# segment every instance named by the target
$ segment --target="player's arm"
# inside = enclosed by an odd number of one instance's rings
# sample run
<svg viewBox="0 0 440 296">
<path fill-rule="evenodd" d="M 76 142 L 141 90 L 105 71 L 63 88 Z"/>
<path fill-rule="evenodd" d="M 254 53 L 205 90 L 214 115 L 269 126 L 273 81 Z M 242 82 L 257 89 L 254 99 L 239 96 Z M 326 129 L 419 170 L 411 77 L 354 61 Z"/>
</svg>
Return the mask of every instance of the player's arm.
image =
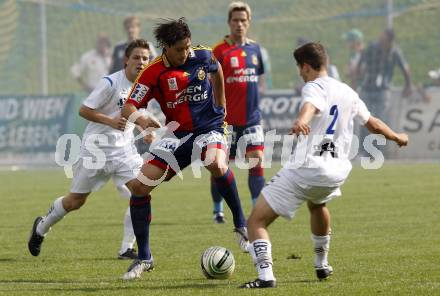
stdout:
<svg viewBox="0 0 440 296">
<path fill-rule="evenodd" d="M 291 134 L 293 134 L 300 135 L 298 134 L 308 135 L 310 132 L 310 128 L 309 123 L 315 114 L 319 112 L 319 108 L 318 110 L 312 103 L 306 101 L 302 107 L 299 114 L 297 118 L 294 122 L 293 126 L 291 130 Z"/>
<path fill-rule="evenodd" d="M 370 116 L 368 120 L 365 125 L 365 126 L 370 132 L 371 133 L 384 135 L 386 139 L 391 140 L 397 143 L 400 147 L 405 146 L 408 144 L 408 135 L 404 133 L 397 133 L 390 128 L 389 126 L 379 119 L 373 116 Z"/>
<path fill-rule="evenodd" d="M 308 135 L 310 132 L 310 128 L 309 124 L 315 114 L 317 114 L 325 109 L 326 104 L 324 98 L 325 94 L 323 92 L 322 88 L 317 83 L 309 82 L 303 87 L 301 92 L 302 100 L 298 117 L 294 122 L 293 126 L 291 130 L 291 134 L 300 135 L 298 134 Z"/>
<path fill-rule="evenodd" d="M 115 89 L 111 80 L 111 78 L 107 77 L 100 80 L 95 88 L 90 95 L 86 98 L 81 106 L 79 111 L 79 115 L 87 120 L 107 125 L 115 129 L 120 130 L 124 130 L 126 122 L 126 120 L 120 116 L 113 118 L 109 116 L 98 111 L 99 109 L 109 102 L 114 93 Z"/>
<path fill-rule="evenodd" d="M 262 75 L 260 75 L 258 81 L 258 89 L 260 93 L 264 93 L 266 90 L 266 82 L 264 74 Z"/>
<path fill-rule="evenodd" d="M 397 61 L 397 63 L 402 72 L 403 76 L 404 76 L 405 84 L 403 91 L 403 96 L 407 96 L 411 95 L 412 91 L 412 86 L 411 75 L 409 66 L 400 50 L 395 51 L 395 57 Z"/>
<path fill-rule="evenodd" d="M 124 105 L 121 112 L 122 116 L 123 117 L 131 122 L 135 123 L 136 124 L 142 128 L 140 129 L 146 129 L 150 127 L 155 128 L 159 128 L 162 126 L 161 125 L 156 119 L 151 117 L 147 117 L 140 112 L 135 105 L 127 101 Z"/>
<path fill-rule="evenodd" d="M 127 120 L 124 118 L 119 116 L 114 118 L 111 117 L 107 115 L 97 111 L 87 106 L 83 105 L 82 104 L 79 111 L 79 115 L 87 120 L 107 125 L 115 129 L 123 131 L 125 127 Z"/>
<path fill-rule="evenodd" d="M 225 112 L 226 110 L 226 102 L 224 86 L 224 80 L 222 68 L 219 62 L 217 62 L 218 64 L 218 69 L 216 72 L 212 72 L 211 75 L 211 80 L 213 87 L 214 97 L 216 105 L 225 108 Z"/>
</svg>

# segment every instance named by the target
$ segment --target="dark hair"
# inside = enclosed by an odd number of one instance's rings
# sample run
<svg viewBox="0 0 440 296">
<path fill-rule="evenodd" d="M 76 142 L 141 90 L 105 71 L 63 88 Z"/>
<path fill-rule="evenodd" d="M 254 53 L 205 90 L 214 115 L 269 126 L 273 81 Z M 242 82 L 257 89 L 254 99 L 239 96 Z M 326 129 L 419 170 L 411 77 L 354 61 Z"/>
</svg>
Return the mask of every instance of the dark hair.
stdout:
<svg viewBox="0 0 440 296">
<path fill-rule="evenodd" d="M 166 21 L 158 24 L 154 30 L 154 35 L 160 47 L 168 46 L 172 46 L 178 42 L 186 38 L 191 38 L 191 33 L 189 28 L 184 17 L 182 17 L 177 20 L 171 19 L 164 20 Z"/>
<path fill-rule="evenodd" d="M 150 47 L 148 43 L 145 39 L 135 39 L 129 43 L 125 50 L 125 57 L 129 58 L 132 52 L 135 48 L 143 48 L 149 50 L 150 50 Z"/>
<path fill-rule="evenodd" d="M 395 38 L 395 33 L 393 29 L 389 28 L 384 31 L 385 36 L 389 39 L 387 40 L 393 41 Z"/>
<path fill-rule="evenodd" d="M 326 67 L 327 63 L 327 55 L 324 46 L 319 43 L 310 42 L 301 46 L 295 50 L 293 54 L 296 61 L 299 66 L 306 64 L 310 65 L 314 70 L 318 71 Z"/>
</svg>

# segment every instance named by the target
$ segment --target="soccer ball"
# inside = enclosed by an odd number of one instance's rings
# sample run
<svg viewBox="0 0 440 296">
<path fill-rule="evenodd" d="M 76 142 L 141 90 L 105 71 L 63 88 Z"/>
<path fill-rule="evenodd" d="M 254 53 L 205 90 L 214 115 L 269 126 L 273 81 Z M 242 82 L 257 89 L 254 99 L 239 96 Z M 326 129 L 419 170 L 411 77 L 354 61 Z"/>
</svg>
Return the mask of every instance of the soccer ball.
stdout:
<svg viewBox="0 0 440 296">
<path fill-rule="evenodd" d="M 201 257 L 201 268 L 204 275 L 209 279 L 226 279 L 230 277 L 233 273 L 235 268 L 235 260 L 231 251 L 223 247 L 213 246 L 205 250 Z"/>
</svg>

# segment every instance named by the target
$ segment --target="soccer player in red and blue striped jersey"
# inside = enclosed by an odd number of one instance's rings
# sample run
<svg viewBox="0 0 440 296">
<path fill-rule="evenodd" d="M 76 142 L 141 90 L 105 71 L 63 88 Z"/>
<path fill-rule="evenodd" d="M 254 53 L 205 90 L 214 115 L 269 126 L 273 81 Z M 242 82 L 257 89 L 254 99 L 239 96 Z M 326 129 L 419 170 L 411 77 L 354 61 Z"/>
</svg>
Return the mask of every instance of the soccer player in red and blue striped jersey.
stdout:
<svg viewBox="0 0 440 296">
<path fill-rule="evenodd" d="M 260 124 L 261 116 L 259 108 L 259 89 L 263 83 L 264 68 L 259 44 L 247 38 L 247 32 L 249 28 L 251 19 L 251 10 L 248 4 L 241 2 L 234 2 L 229 5 L 228 22 L 231 32 L 222 41 L 213 48 L 213 53 L 222 66 L 225 84 L 225 93 L 227 104 L 227 111 L 226 122 L 233 127 L 233 133 L 231 149 L 229 154 L 231 159 L 235 159 L 238 140 L 244 136 L 245 150 L 245 158 L 258 160 L 249 169 L 248 183 L 253 204 L 254 204 L 265 182 L 263 172 L 262 164 L 264 144 L 264 137 L 263 130 Z M 222 200 L 216 189 L 214 181 L 210 186 L 214 204 L 214 220 L 219 223 L 223 223 L 223 215 Z"/>
<path fill-rule="evenodd" d="M 177 128 L 167 134 L 152 147 L 151 156 L 144 165 L 139 176 L 129 188 L 132 193 L 130 204 L 133 227 L 138 244 L 138 259 L 132 264 L 124 275 L 124 279 L 133 279 L 139 277 L 142 272 L 151 270 L 154 265 L 149 246 L 149 226 L 151 219 L 150 192 L 164 180 L 168 179 L 188 166 L 194 159 L 202 159 L 205 166 L 210 172 L 220 193 L 226 201 L 233 215 L 234 225 L 239 244 L 243 251 L 247 251 L 248 243 L 245 217 L 241 207 L 234 175 L 228 168 L 224 149 L 227 144 L 223 134 L 223 125 L 225 113 L 224 83 L 221 67 L 209 49 L 203 46 L 191 47 L 191 33 L 185 21 L 182 17 L 178 20 L 170 20 L 159 25 L 155 30 L 156 39 L 163 49 L 163 54 L 142 71 L 135 82 L 122 111 L 122 115 L 145 129 L 149 126 L 144 117 L 140 116 L 133 120 L 133 116 L 137 117 L 137 109 L 146 106 L 150 99 L 155 98 L 159 103 L 168 123 L 177 122 Z"/>
</svg>

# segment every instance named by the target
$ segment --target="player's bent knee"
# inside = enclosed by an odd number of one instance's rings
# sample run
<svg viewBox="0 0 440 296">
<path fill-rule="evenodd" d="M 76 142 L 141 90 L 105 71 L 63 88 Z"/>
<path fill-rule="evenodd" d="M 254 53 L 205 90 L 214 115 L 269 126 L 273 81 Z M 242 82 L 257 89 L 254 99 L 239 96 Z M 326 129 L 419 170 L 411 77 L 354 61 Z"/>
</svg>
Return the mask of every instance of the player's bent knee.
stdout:
<svg viewBox="0 0 440 296">
<path fill-rule="evenodd" d="M 320 210 L 326 207 L 326 203 L 316 204 L 310 201 L 309 202 L 308 200 L 307 205 L 310 211 L 316 210 Z"/>
<path fill-rule="evenodd" d="M 221 162 L 217 160 L 216 160 L 207 166 L 206 167 L 211 173 L 214 176 L 222 176 L 226 173 L 228 168 L 227 165 L 226 165 Z"/>
<path fill-rule="evenodd" d="M 133 195 L 138 196 L 144 196 L 149 194 L 150 192 L 150 187 L 144 184 L 140 181 L 136 179 L 131 182 L 130 181 L 129 188 L 130 190 Z"/>
<path fill-rule="evenodd" d="M 63 205 L 64 209 L 68 212 L 76 210 L 82 207 L 85 203 L 89 194 L 90 193 L 71 193 L 64 198 L 63 199 Z"/>
</svg>

